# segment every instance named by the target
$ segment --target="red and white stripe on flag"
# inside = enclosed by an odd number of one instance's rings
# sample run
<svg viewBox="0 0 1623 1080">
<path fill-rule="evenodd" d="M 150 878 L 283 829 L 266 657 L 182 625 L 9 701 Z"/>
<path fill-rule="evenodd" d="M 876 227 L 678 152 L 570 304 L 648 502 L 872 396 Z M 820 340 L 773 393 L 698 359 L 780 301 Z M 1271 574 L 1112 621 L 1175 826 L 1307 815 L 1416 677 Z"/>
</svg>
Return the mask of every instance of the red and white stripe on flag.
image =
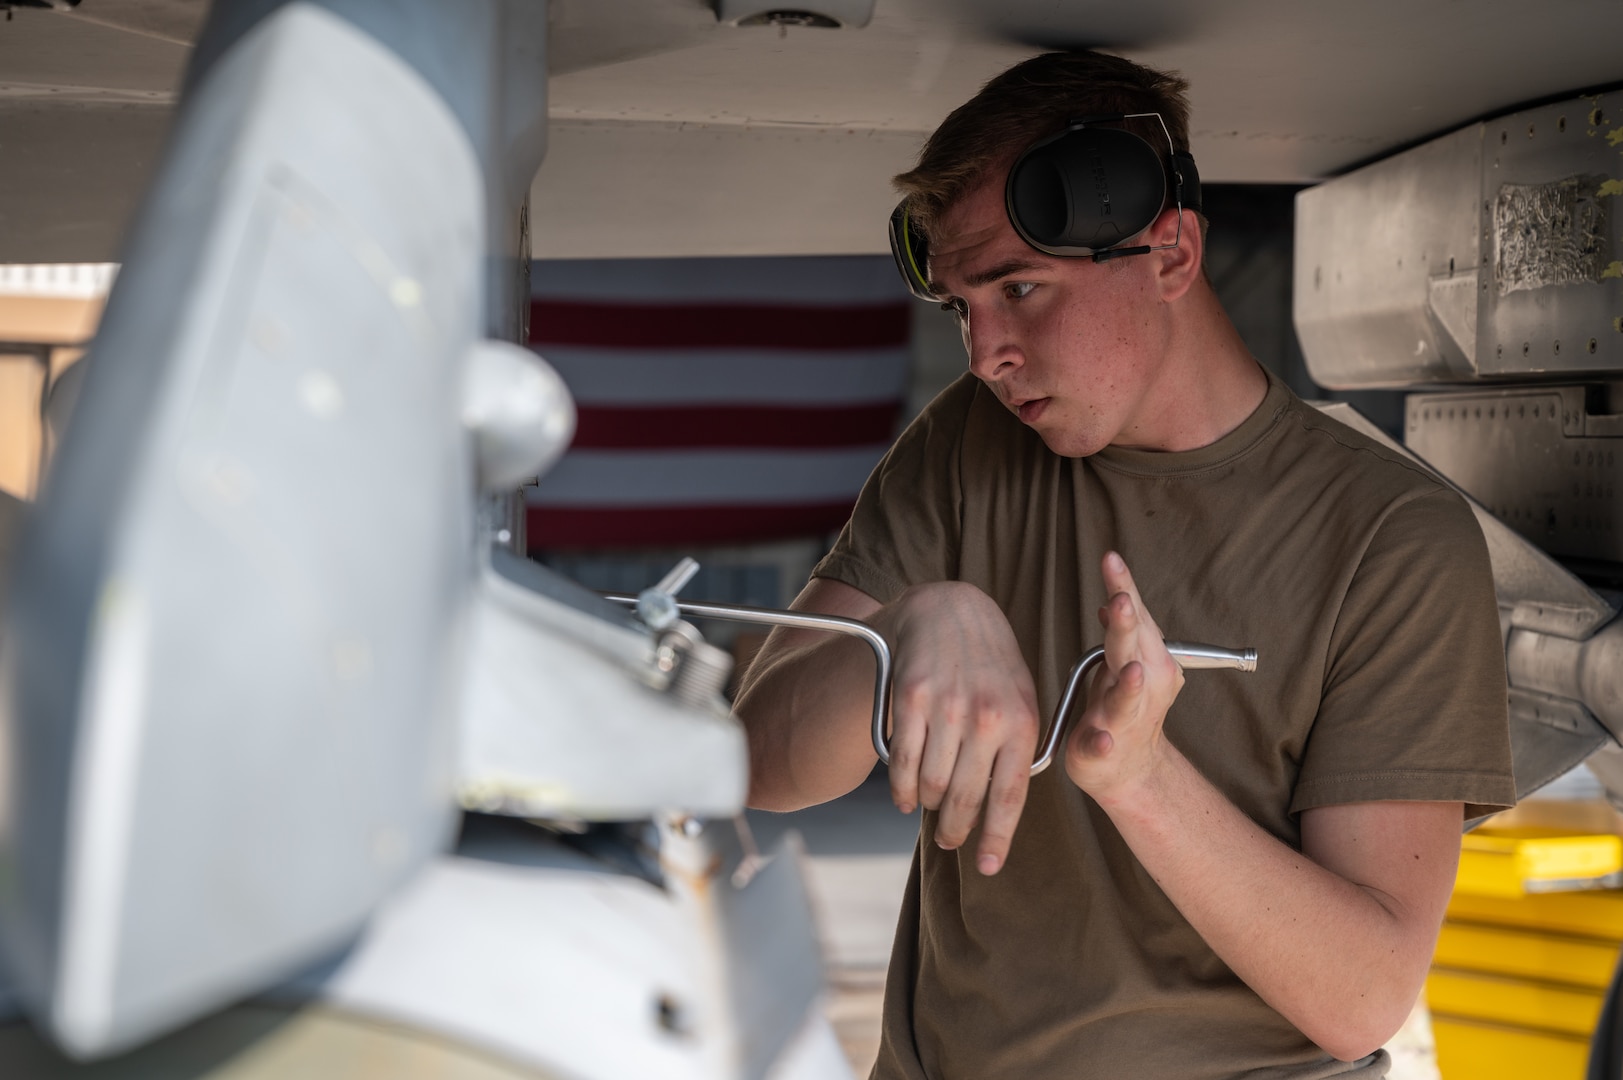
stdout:
<svg viewBox="0 0 1623 1080">
<path fill-rule="evenodd" d="M 888 256 L 537 261 L 532 267 L 531 345 L 556 368 L 576 398 L 578 429 L 569 452 L 528 491 L 528 543 L 536 548 L 742 543 L 832 531 L 842 525 L 862 484 L 893 438 L 908 381 L 910 301 Z"/>
</svg>

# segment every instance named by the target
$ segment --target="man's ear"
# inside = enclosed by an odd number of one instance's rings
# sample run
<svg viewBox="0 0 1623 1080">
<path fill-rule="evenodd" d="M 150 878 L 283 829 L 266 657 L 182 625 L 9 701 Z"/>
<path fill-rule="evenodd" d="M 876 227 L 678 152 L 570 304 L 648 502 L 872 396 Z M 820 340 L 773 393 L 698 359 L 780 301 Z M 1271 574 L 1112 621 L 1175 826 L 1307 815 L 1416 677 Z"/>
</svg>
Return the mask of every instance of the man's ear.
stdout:
<svg viewBox="0 0 1623 1080">
<path fill-rule="evenodd" d="M 1166 250 L 1151 251 L 1150 256 L 1157 259 L 1156 278 L 1162 299 L 1169 302 L 1181 298 L 1201 276 L 1204 253 L 1204 240 L 1199 219 L 1194 211 L 1186 208 L 1181 211 L 1181 235 L 1179 209 L 1174 207 L 1164 210 L 1151 226 L 1143 243 Z"/>
</svg>

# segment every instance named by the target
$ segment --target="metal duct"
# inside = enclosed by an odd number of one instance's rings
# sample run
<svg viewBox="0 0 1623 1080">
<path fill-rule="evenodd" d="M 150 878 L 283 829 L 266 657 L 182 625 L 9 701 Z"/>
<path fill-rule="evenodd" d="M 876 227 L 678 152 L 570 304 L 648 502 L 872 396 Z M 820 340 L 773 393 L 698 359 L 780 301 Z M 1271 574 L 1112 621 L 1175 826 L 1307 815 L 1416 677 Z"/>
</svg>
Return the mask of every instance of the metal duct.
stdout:
<svg viewBox="0 0 1623 1080">
<path fill-rule="evenodd" d="M 1614 202 L 1623 189 L 1618 149 L 1623 140 L 1623 93 L 1580 97 L 1475 124 L 1303 192 L 1298 196 L 1293 316 L 1311 375 L 1331 388 L 1366 388 L 1527 378 L 1582 380 L 1623 369 L 1623 270 Z"/>
</svg>

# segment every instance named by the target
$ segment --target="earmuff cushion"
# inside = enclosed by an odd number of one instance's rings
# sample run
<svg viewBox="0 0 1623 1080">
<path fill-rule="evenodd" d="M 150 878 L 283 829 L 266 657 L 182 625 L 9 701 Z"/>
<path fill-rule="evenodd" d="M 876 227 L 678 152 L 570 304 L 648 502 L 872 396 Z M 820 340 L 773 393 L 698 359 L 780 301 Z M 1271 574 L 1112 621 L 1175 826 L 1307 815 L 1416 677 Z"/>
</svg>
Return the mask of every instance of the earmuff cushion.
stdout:
<svg viewBox="0 0 1623 1080">
<path fill-rule="evenodd" d="M 1018 208 L 1023 228 L 1032 235 L 1049 242 L 1059 242 L 1059 238 L 1069 235 L 1073 214 L 1072 196 L 1064 174 L 1051 154 L 1023 161 L 1013 169 L 1010 179 L 1010 205 Z"/>
<path fill-rule="evenodd" d="M 1010 172 L 1005 192 L 1008 214 L 1017 231 L 1034 247 L 1056 254 L 1089 254 L 1123 242 L 1151 224 L 1167 200 L 1167 174 L 1160 154 L 1139 136 L 1118 128 L 1079 127 L 1034 144 L 1017 161 Z"/>
</svg>

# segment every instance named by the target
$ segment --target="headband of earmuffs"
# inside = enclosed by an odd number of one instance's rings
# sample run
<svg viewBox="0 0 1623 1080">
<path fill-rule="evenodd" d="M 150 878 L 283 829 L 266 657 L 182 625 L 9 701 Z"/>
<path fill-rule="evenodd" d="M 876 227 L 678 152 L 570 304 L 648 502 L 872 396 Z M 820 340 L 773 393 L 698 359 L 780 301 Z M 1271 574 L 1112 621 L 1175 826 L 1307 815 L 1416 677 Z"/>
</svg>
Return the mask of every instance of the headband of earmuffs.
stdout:
<svg viewBox="0 0 1623 1080">
<path fill-rule="evenodd" d="M 1150 246 L 1117 247 L 1150 225 L 1166 205 L 1201 211 L 1200 181 L 1192 156 L 1174 149 L 1167 133 L 1167 153 L 1161 154 L 1140 136 L 1120 128 L 1094 126 L 1138 116 L 1153 116 L 1167 132 L 1158 113 L 1091 117 L 1071 122 L 1064 130 L 1035 142 L 1022 153 L 1011 168 L 1005 186 L 1005 206 L 1013 228 L 1032 248 L 1061 257 L 1089 257 L 1099 261 L 1156 250 Z M 928 287 L 928 253 L 926 237 L 909 219 L 905 201 L 890 216 L 890 243 L 898 268 L 912 293 L 924 299 L 936 299 Z"/>
</svg>

